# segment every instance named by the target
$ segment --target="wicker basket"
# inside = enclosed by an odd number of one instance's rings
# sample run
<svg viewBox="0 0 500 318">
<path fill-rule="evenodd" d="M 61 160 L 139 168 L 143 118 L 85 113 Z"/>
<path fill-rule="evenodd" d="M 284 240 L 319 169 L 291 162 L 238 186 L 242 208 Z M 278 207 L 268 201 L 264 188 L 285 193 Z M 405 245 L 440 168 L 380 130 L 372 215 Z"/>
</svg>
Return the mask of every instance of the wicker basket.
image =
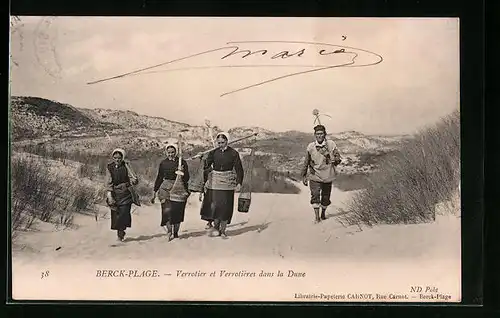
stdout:
<svg viewBox="0 0 500 318">
<path fill-rule="evenodd" d="M 170 196 L 169 200 L 171 201 L 178 202 L 186 202 L 188 197 L 189 197 L 189 193 L 185 187 L 181 177 L 182 176 L 178 175 L 174 183 L 174 184 L 170 190 Z"/>
</svg>

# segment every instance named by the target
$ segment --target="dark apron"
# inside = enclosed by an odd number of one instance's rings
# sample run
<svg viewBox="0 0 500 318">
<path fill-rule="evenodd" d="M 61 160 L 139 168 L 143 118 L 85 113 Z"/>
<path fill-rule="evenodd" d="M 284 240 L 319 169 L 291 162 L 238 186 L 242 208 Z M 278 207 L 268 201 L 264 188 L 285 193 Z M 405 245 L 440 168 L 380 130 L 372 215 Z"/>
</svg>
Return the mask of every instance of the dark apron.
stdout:
<svg viewBox="0 0 500 318">
<path fill-rule="evenodd" d="M 126 228 L 131 227 L 131 206 L 133 202 L 132 194 L 128 187 L 126 183 L 123 183 L 113 187 L 113 196 L 116 203 L 111 207 L 111 230 L 125 230 Z"/>
</svg>

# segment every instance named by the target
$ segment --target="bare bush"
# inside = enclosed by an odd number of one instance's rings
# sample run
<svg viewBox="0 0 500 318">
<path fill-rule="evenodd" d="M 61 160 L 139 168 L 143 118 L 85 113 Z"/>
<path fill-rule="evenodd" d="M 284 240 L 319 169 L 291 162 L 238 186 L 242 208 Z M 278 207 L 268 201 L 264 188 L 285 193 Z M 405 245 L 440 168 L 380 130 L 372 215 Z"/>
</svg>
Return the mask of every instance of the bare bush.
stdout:
<svg viewBox="0 0 500 318">
<path fill-rule="evenodd" d="M 80 177 L 83 178 L 88 178 L 92 180 L 95 176 L 98 168 L 93 165 L 88 163 L 82 163 L 79 168 L 78 172 Z"/>
<path fill-rule="evenodd" d="M 460 183 L 460 117 L 458 111 L 443 119 L 434 126 L 420 132 L 412 139 L 404 142 L 399 150 L 387 156 L 381 164 L 379 170 L 366 178 L 367 186 L 363 191 L 355 195 L 348 208 L 349 213 L 342 217 L 343 222 L 349 224 L 358 224 L 362 223 L 370 226 L 379 223 L 415 223 L 432 221 L 435 217 L 435 205 L 440 202 L 449 199 Z"/>
<path fill-rule="evenodd" d="M 73 219 L 73 214 L 77 212 L 82 212 L 93 209 L 98 196 L 97 190 L 89 186 L 84 185 L 77 179 L 53 173 L 45 161 L 32 157 L 27 157 L 23 158 L 13 158 L 11 166 L 11 227 L 13 236 L 15 236 L 19 230 L 29 229 L 37 220 L 65 225 L 70 225 Z"/>
</svg>

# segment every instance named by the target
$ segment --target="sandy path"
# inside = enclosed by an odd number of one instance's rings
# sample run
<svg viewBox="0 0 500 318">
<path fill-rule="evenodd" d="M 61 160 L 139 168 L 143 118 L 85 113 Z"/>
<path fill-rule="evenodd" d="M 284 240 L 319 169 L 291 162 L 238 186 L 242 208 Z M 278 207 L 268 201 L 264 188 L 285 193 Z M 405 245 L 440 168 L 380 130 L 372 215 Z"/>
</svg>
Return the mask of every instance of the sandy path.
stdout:
<svg viewBox="0 0 500 318">
<path fill-rule="evenodd" d="M 309 276 L 319 275 L 325 271 L 339 273 L 348 286 L 354 286 L 350 278 L 353 270 L 359 280 L 368 277 L 376 280 L 375 270 L 380 273 L 379 279 L 383 279 L 385 273 L 393 278 L 400 276 L 410 280 L 416 277 L 424 277 L 427 282 L 437 278 L 456 292 L 460 271 L 460 223 L 457 217 L 441 217 L 433 224 L 394 226 L 380 226 L 360 231 L 358 227 L 344 227 L 336 219 L 336 215 L 352 193 L 332 189 L 332 205 L 327 212 L 329 218 L 319 224 L 313 224 L 313 213 L 309 204 L 309 192 L 304 186 L 299 185 L 304 191 L 297 195 L 253 194 L 250 213 L 240 213 L 235 211 L 232 224 L 228 226 L 228 240 L 208 236 L 199 214 L 200 203 L 197 194 L 191 195 L 186 212 L 185 222 L 181 224 L 180 239 L 168 242 L 164 231 L 160 226 L 160 205 L 138 207 L 133 214 L 133 226 L 127 232 L 127 240 L 121 244 L 116 241 L 116 234 L 109 229 L 109 219 L 100 218 L 97 223 L 93 217 L 81 216 L 76 220 L 80 227 L 76 230 L 34 232 L 20 237 L 19 244 L 29 245 L 32 249 L 15 252 L 13 259 L 13 274 L 35 270 L 37 276 L 42 265 L 51 267 L 60 266 L 68 270 L 68 264 L 94 272 L 97 264 L 157 264 L 187 268 L 196 264 L 192 269 L 219 266 L 242 268 L 244 263 L 245 268 L 282 265 L 286 267 L 290 264 L 309 272 Z M 190 285 L 182 285 L 182 289 L 166 297 L 170 299 L 180 295 L 194 297 L 193 293 L 181 294 Z M 301 286 L 316 286 L 325 277 L 318 276 L 317 280 Z M 235 285 L 228 295 L 233 295 L 239 287 Z M 406 290 L 409 283 L 399 280 Z M 107 212 L 104 208 L 100 212 L 101 217 Z M 269 292 L 275 287 L 269 285 Z M 259 297 L 266 296 L 260 291 Z M 246 294 L 245 299 L 254 294 Z M 204 298 L 205 293 L 198 296 Z"/>
<path fill-rule="evenodd" d="M 240 213 L 235 211 L 232 222 L 228 227 L 228 240 L 210 237 L 204 228 L 205 222 L 201 220 L 199 214 L 200 204 L 197 194 L 193 194 L 189 199 L 185 220 L 181 225 L 180 238 L 171 242 L 167 241 L 164 230 L 159 226 L 160 218 L 160 209 L 159 202 L 152 206 L 133 207 L 133 225 L 127 232 L 127 237 L 124 243 L 117 243 L 115 233 L 109 229 L 109 213 L 105 207 L 100 210 L 98 223 L 94 217 L 78 216 L 75 221 L 79 226 L 78 230 L 42 231 L 23 236 L 19 243 L 28 245 L 40 252 L 36 254 L 37 261 L 64 258 L 84 258 L 88 259 L 141 257 L 151 259 L 174 255 L 182 257 L 197 256 L 234 256 L 239 254 L 259 256 L 301 254 L 324 255 L 325 250 L 335 245 L 327 243 L 356 229 L 354 228 L 347 229 L 335 220 L 336 210 L 349 195 L 335 189 L 331 197 L 336 199 L 329 211 L 329 219 L 320 224 L 313 224 L 313 213 L 308 203 L 308 191 L 303 191 L 298 195 L 253 194 L 250 213 Z M 20 258 L 30 257 L 27 253 L 19 253 Z"/>
</svg>

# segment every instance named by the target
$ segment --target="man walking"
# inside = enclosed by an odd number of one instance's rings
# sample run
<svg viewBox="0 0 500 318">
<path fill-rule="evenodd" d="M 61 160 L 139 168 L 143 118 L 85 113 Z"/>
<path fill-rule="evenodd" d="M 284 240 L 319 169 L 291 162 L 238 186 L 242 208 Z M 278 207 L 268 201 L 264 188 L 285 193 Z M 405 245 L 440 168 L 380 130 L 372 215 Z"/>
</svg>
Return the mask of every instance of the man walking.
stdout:
<svg viewBox="0 0 500 318">
<path fill-rule="evenodd" d="M 315 224 L 326 219 L 326 209 L 331 203 L 330 198 L 332 187 L 332 183 L 336 174 L 335 168 L 341 161 L 340 154 L 334 141 L 326 139 L 326 128 L 322 125 L 318 125 L 314 127 L 314 133 L 316 141 L 309 144 L 306 150 L 306 157 L 302 169 L 303 185 L 308 186 L 308 180 L 311 193 L 311 198 L 310 202 L 314 210 L 315 216 Z M 321 217 L 319 212 L 321 207 Z"/>
</svg>

